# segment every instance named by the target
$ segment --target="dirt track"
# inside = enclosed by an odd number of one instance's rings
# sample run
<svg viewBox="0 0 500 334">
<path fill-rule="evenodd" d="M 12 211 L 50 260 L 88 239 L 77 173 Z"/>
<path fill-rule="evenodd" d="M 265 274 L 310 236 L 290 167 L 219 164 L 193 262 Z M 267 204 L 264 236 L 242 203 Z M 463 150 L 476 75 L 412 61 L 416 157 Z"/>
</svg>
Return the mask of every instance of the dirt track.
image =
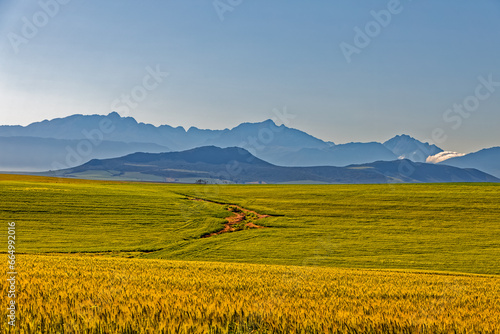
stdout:
<svg viewBox="0 0 500 334">
<path fill-rule="evenodd" d="M 237 205 L 228 205 L 230 206 L 226 209 L 234 214 L 226 218 L 226 222 L 221 230 L 207 234 L 200 237 L 205 238 L 227 233 L 239 231 L 247 229 L 264 228 L 264 226 L 260 226 L 254 223 L 256 221 L 264 218 L 271 217 L 268 215 L 260 214 L 254 211 L 243 208 Z M 208 202 L 220 205 L 226 205 L 202 199 L 196 198 L 188 198 L 191 200 Z"/>
</svg>

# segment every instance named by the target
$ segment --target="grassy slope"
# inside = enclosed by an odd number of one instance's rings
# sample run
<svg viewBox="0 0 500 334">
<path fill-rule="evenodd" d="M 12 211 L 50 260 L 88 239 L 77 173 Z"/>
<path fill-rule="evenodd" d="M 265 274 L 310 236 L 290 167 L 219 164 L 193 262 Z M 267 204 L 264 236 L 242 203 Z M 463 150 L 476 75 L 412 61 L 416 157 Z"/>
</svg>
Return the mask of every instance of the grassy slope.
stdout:
<svg viewBox="0 0 500 334">
<path fill-rule="evenodd" d="M 205 186 L 126 183 L 68 180 L 2 175 L 0 179 L 0 221 L 17 221 L 18 249 L 25 252 L 47 252 L 122 251 L 157 250 L 140 256 L 158 258 L 305 265 L 370 268 L 398 268 L 500 274 L 500 206 L 498 202 L 500 185 L 492 184 L 402 185 L 357 185 Z M 223 206 L 211 203 L 187 201 L 182 194 L 235 204 L 263 213 L 285 215 L 261 220 L 260 224 L 271 228 L 237 232 L 199 240 L 200 235 L 220 228 L 228 213 Z"/>
</svg>

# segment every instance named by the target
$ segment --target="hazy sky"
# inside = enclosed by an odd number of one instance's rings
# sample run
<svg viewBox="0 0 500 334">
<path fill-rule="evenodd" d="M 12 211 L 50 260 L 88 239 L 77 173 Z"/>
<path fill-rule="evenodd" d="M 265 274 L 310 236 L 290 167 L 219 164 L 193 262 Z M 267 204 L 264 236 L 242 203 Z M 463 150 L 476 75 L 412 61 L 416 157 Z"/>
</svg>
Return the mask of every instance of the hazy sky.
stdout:
<svg viewBox="0 0 500 334">
<path fill-rule="evenodd" d="M 32 122 L 75 114 L 107 114 L 114 110 L 148 123 L 216 129 L 231 128 L 242 122 L 256 122 L 275 117 L 273 110 L 285 110 L 295 117 L 286 124 L 325 140 L 341 143 L 353 141 L 384 141 L 397 134 L 405 133 L 423 140 L 432 139 L 433 130 L 440 148 L 468 152 L 500 144 L 500 0 L 389 0 L 274 1 L 264 0 L 134 0 L 50 0 L 32 1 L 0 0 L 0 124 L 28 124 Z"/>
</svg>

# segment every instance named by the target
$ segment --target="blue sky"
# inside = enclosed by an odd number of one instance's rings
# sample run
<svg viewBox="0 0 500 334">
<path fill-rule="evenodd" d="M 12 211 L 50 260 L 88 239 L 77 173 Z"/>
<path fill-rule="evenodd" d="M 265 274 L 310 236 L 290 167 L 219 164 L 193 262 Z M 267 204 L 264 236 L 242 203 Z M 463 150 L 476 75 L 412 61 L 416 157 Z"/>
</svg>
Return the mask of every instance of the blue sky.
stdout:
<svg viewBox="0 0 500 334">
<path fill-rule="evenodd" d="M 157 0 L 143 1 L 47 0 L 29 1 L 1 0 L 0 8 L 0 124 L 22 124 L 74 114 L 107 114 L 115 109 L 146 123 L 217 129 L 231 128 L 242 122 L 256 122 L 275 117 L 273 110 L 285 110 L 295 117 L 286 124 L 325 140 L 341 143 L 355 141 L 384 141 L 397 134 L 405 133 L 423 140 L 433 140 L 442 148 L 462 152 L 500 145 L 500 0 L 445 0 L 335 1 L 194 0 L 178 1 Z M 169 74 L 154 82 L 150 71 Z M 459 112 L 452 106 L 466 103 L 469 109 Z M 345 45 L 357 48 L 346 58 Z"/>
</svg>

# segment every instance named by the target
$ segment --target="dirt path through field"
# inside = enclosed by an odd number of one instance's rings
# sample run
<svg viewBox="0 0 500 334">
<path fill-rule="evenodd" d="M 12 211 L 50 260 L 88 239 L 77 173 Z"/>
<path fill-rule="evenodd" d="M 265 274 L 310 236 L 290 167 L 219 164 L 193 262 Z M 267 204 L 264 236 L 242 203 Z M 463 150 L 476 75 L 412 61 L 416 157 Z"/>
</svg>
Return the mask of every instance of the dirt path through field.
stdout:
<svg viewBox="0 0 500 334">
<path fill-rule="evenodd" d="M 271 217 L 270 215 L 260 214 L 256 212 L 242 207 L 237 205 L 229 205 L 227 210 L 233 213 L 233 215 L 226 218 L 226 222 L 221 230 L 203 235 L 201 238 L 205 238 L 215 236 L 220 234 L 244 230 L 247 229 L 264 228 L 266 227 L 255 224 L 255 221 L 259 220 L 264 218 Z M 188 197 L 189 200 L 207 202 L 225 206 L 228 204 L 223 204 L 212 201 L 196 198 Z"/>
</svg>

